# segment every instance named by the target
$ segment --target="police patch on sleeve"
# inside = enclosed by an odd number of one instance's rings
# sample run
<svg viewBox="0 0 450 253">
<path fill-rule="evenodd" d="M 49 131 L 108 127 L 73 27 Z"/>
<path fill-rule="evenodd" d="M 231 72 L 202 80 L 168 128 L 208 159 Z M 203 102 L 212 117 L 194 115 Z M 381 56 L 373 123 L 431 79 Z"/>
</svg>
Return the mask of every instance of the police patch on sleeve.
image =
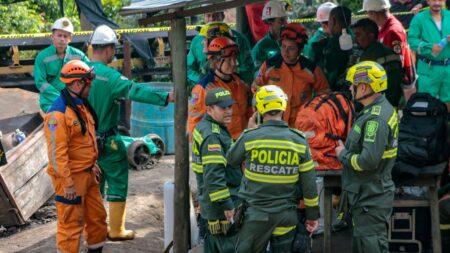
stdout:
<svg viewBox="0 0 450 253">
<path fill-rule="evenodd" d="M 52 131 L 53 131 L 57 128 L 58 124 L 58 121 L 56 119 L 52 118 L 51 118 L 48 123 L 48 128 Z"/>
<path fill-rule="evenodd" d="M 378 122 L 374 121 L 368 121 L 366 125 L 364 140 L 366 142 L 374 142 L 375 140 L 378 128 Z"/>
<path fill-rule="evenodd" d="M 402 42 L 400 41 L 393 41 L 392 44 L 393 48 L 392 46 L 393 51 L 397 54 L 401 54 L 402 52 Z"/>
</svg>

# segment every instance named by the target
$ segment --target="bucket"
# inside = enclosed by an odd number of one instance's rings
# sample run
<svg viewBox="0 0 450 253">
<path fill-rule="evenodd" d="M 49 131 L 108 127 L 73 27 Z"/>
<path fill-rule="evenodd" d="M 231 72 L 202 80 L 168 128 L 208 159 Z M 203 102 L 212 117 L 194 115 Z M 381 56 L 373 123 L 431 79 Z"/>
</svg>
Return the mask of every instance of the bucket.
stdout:
<svg viewBox="0 0 450 253">
<path fill-rule="evenodd" d="M 169 103 L 166 107 L 136 102 L 133 101 L 131 105 L 132 110 L 130 122 L 131 136 L 136 137 L 142 137 L 152 133 L 159 135 L 164 142 L 166 147 L 165 154 L 174 154 L 175 150 L 174 129 L 174 103 Z M 174 83 L 153 82 L 155 83 L 143 83 L 143 85 L 147 85 L 152 87 L 156 91 L 171 92 L 174 87 Z"/>
</svg>

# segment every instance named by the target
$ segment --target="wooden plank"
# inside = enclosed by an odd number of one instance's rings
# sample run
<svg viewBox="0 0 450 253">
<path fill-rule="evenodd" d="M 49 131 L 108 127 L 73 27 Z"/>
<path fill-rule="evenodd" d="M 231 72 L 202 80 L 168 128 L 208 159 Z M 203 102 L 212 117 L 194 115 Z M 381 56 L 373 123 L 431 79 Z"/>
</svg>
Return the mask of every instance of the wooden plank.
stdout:
<svg viewBox="0 0 450 253">
<path fill-rule="evenodd" d="M 26 220 L 47 201 L 54 194 L 54 190 L 50 178 L 46 172 L 46 165 L 40 169 L 38 173 L 31 178 L 25 185 L 13 193 L 15 197 L 17 205 L 24 220 Z"/>
<path fill-rule="evenodd" d="M 323 247 L 324 253 L 331 253 L 331 239 L 332 219 L 332 188 L 328 187 L 325 187 L 325 181 L 324 184 L 324 236 Z"/>
<path fill-rule="evenodd" d="M 13 151 L 13 155 L 11 157 L 7 157 L 8 163 L 5 168 L 0 171 L 0 175 L 5 182 L 6 188 L 12 193 L 16 191 L 24 185 L 48 163 L 47 150 L 46 142 L 43 130 L 42 129 L 34 135 L 28 137 L 26 141 L 19 146 Z"/>
</svg>

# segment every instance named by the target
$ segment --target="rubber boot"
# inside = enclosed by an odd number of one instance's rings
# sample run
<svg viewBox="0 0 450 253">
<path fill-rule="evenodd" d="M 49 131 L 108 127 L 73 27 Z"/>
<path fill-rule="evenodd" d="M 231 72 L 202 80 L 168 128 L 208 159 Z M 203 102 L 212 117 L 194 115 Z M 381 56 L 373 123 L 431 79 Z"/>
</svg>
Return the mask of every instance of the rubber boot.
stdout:
<svg viewBox="0 0 450 253">
<path fill-rule="evenodd" d="M 109 202 L 109 221 L 110 229 L 108 233 L 108 237 L 110 241 L 132 240 L 135 236 L 135 232 L 131 230 L 125 230 L 126 202 Z"/>
</svg>

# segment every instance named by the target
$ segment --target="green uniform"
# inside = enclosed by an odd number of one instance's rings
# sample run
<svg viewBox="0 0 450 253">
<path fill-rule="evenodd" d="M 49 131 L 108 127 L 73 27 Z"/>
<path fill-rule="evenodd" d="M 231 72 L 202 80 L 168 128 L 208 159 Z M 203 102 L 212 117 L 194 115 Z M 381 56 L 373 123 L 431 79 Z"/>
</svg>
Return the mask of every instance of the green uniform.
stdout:
<svg viewBox="0 0 450 253">
<path fill-rule="evenodd" d="M 50 46 L 41 51 L 36 57 L 34 67 L 34 76 L 35 84 L 40 93 L 39 101 L 41 110 L 46 112 L 57 98 L 61 95 L 60 91 L 65 88 L 65 84 L 59 80 L 61 70 L 64 65 L 71 60 L 80 60 L 87 63 L 89 60 L 82 51 L 70 46 L 67 46 L 63 60 L 57 54 L 56 47 L 53 45 Z"/>
<path fill-rule="evenodd" d="M 234 252 L 234 246 L 236 241 L 237 235 L 236 231 L 229 231 L 230 225 L 225 216 L 224 211 L 233 209 L 239 205 L 239 200 L 237 196 L 238 189 L 242 178 L 242 172 L 239 165 L 234 167 L 227 164 L 225 156 L 232 142 L 231 137 L 226 127 L 218 123 L 210 115 L 205 115 L 203 119 L 199 122 L 194 130 L 192 148 L 193 159 L 192 168 L 196 174 L 198 189 L 198 200 L 200 204 L 202 217 L 208 220 L 208 233 L 205 242 L 205 252 L 230 252 Z"/>
<path fill-rule="evenodd" d="M 324 62 L 324 66 L 323 70 L 326 77 L 330 86 L 333 91 L 338 90 L 341 88 L 338 82 L 345 79 L 346 70 L 349 66 L 349 60 L 353 50 L 344 51 L 340 49 L 339 38 L 340 34 L 339 36 L 332 36 L 328 39 L 324 48 L 321 55 L 316 55 L 316 57 L 323 57 Z M 351 30 L 347 28 L 347 33 L 352 36 L 354 42 L 354 36 Z"/>
<path fill-rule="evenodd" d="M 200 82 L 198 81 L 206 74 L 208 70 L 207 59 L 207 55 L 203 52 L 204 48 L 202 44 L 204 37 L 200 35 L 196 35 L 191 42 L 189 52 L 187 58 L 187 71 L 189 87 L 191 88 Z M 242 34 L 234 30 L 231 30 L 235 38 L 235 41 L 238 46 L 240 51 L 239 55 L 237 59 L 239 65 L 237 70 L 240 77 L 243 80 L 248 84 L 252 84 L 254 71 L 253 64 L 250 52 L 251 47 L 249 42 L 247 38 Z"/>
<path fill-rule="evenodd" d="M 93 81 L 91 90 L 88 99 L 96 112 L 98 119 L 98 124 L 97 135 L 104 139 L 103 150 L 99 155 L 98 162 L 102 170 L 100 187 L 103 194 L 104 192 L 105 180 L 108 184 L 108 188 L 106 196 L 107 201 L 118 202 L 126 201 L 128 185 L 128 168 L 127 151 L 121 137 L 118 133 L 117 128 L 119 120 L 119 105 L 118 101 L 122 99 L 128 99 L 139 102 L 153 104 L 163 106 L 167 105 L 168 92 L 156 92 L 150 87 L 135 83 L 123 76 L 117 71 L 100 62 L 92 62 L 87 64 L 93 66 L 97 77 Z"/>
<path fill-rule="evenodd" d="M 258 72 L 262 64 L 268 59 L 280 53 L 280 43 L 271 36 L 268 32 L 262 39 L 257 42 L 251 51 L 251 55 L 254 63 L 255 68 L 255 73 Z"/>
<path fill-rule="evenodd" d="M 239 231 L 236 252 L 240 253 L 255 252 L 263 252 L 269 241 L 274 252 L 291 252 L 297 221 L 296 211 L 302 191 L 306 208 L 306 218 L 313 221 L 319 217 L 318 204 L 318 198 L 316 186 L 316 175 L 313 162 L 308 144 L 302 133 L 296 130 L 289 128 L 286 122 L 270 120 L 263 123 L 259 128 L 246 130 L 232 146 L 227 155 L 227 162 L 233 166 L 240 166 L 245 160 L 245 170 L 239 193 L 239 197 L 243 199 L 249 206 L 245 213 L 244 223 Z"/>
<path fill-rule="evenodd" d="M 411 21 L 408 36 L 408 42 L 412 50 L 414 50 L 418 56 L 417 72 L 419 77 L 418 82 L 418 91 L 430 93 L 431 95 L 440 98 L 443 102 L 450 103 L 450 42 L 445 46 L 440 53 L 436 56 L 432 54 L 432 46 L 439 43 L 443 39 L 450 35 L 450 12 L 446 10 L 442 10 L 441 30 L 439 30 L 433 18 L 432 18 L 429 10 L 418 13 Z"/>
<path fill-rule="evenodd" d="M 402 90 L 401 86 L 403 78 L 403 69 L 400 56 L 391 49 L 378 42 L 375 42 L 371 44 L 370 43 L 369 47 L 363 50 L 362 53 L 357 62 L 368 61 L 374 61 L 378 63 L 383 66 L 386 71 L 388 79 L 388 88 L 385 93 L 387 99 L 392 106 L 398 107 L 400 99 L 402 95 Z"/>
<path fill-rule="evenodd" d="M 388 252 L 387 229 L 393 205 L 395 187 L 391 177 L 391 170 L 394 165 L 397 152 L 397 141 L 398 127 L 397 114 L 383 94 L 371 104 L 365 107 L 354 123 L 345 144 L 345 148 L 339 155 L 339 160 L 345 165 L 342 174 L 342 192 L 341 200 L 347 200 L 353 220 L 353 252 Z"/>
<path fill-rule="evenodd" d="M 328 36 L 327 33 L 324 32 L 322 27 L 320 27 L 308 41 L 303 50 L 303 55 L 309 59 L 314 62 L 322 69 L 324 69 L 324 61 L 322 53 L 321 53 L 325 47 Z"/>
</svg>

